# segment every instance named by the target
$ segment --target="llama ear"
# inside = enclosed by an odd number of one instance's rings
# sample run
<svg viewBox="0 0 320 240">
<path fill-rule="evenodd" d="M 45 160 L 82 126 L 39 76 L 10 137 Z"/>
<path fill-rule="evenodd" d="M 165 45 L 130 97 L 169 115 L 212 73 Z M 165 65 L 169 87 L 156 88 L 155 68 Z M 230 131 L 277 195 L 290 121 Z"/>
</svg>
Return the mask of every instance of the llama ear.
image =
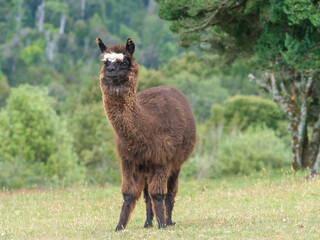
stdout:
<svg viewBox="0 0 320 240">
<path fill-rule="evenodd" d="M 126 51 L 130 53 L 131 57 L 133 54 L 135 49 L 135 45 L 131 38 L 128 38 L 127 40 L 126 47 Z"/>
<path fill-rule="evenodd" d="M 98 45 L 100 49 L 101 53 L 105 52 L 107 48 L 99 37 L 98 39 L 97 37 L 96 42 Z"/>
</svg>

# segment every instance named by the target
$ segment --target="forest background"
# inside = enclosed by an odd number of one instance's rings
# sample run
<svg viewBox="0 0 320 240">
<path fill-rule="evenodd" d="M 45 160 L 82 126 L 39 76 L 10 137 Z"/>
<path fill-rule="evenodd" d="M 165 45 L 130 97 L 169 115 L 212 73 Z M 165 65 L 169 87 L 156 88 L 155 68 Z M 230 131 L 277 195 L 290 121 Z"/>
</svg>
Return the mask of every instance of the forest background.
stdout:
<svg viewBox="0 0 320 240">
<path fill-rule="evenodd" d="M 96 37 L 100 37 L 108 45 L 124 43 L 129 36 L 136 42 L 135 57 L 140 66 L 138 91 L 164 84 L 175 86 L 185 93 L 191 104 L 197 123 L 197 145 L 192 156 L 184 166 L 181 174 L 183 179 L 215 178 L 227 175 L 247 175 L 259 171 L 290 169 L 291 157 L 291 139 L 285 115 L 271 97 L 254 82 L 249 80 L 248 74 L 255 70 L 255 61 L 238 59 L 229 63 L 225 56 L 202 51 L 197 47 L 181 48 L 177 36 L 170 29 L 170 23 L 160 19 L 158 15 L 158 4 L 153 0 L 98 0 L 86 1 L 66 0 L 62 1 L 44 0 L 0 0 L 0 160 L 0 186 L 5 188 L 40 187 L 62 187 L 74 184 L 104 185 L 120 182 L 119 162 L 114 152 L 113 133 L 104 114 L 99 85 L 99 73 L 101 65 L 99 58 L 99 50 L 95 43 Z"/>
</svg>

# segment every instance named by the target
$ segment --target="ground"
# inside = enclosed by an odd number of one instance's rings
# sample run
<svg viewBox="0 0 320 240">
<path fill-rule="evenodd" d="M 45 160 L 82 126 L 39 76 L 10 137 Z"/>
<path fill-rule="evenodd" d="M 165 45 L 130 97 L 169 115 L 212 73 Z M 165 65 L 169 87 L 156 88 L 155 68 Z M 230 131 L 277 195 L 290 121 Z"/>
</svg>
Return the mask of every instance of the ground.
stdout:
<svg viewBox="0 0 320 240">
<path fill-rule="evenodd" d="M 220 179 L 185 181 L 180 181 L 180 189 L 177 196 L 173 217 L 177 224 L 164 230 L 159 230 L 155 227 L 148 229 L 143 228 L 145 217 L 145 209 L 143 198 L 140 199 L 128 225 L 126 231 L 114 233 L 114 230 L 119 217 L 122 199 L 119 186 L 107 186 L 102 188 L 82 187 L 74 187 L 69 189 L 49 190 L 43 190 L 37 189 L 8 191 L 3 189 L 0 193 L 0 240 L 5 239 L 155 239 L 287 239 L 320 239 L 320 210 L 319 206 L 320 192 L 320 177 L 306 181 L 302 172 L 294 173 L 289 170 L 271 174 L 264 172 L 249 176 L 227 177 Z"/>
</svg>

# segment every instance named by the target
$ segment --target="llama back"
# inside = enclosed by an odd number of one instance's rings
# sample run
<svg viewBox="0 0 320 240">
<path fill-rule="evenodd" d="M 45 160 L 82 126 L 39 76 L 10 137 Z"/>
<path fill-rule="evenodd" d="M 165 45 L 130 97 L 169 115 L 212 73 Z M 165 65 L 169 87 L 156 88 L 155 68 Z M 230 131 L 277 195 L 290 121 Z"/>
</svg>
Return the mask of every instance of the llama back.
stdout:
<svg viewBox="0 0 320 240">
<path fill-rule="evenodd" d="M 158 143 L 164 146 L 170 147 L 167 152 L 172 152 L 175 164 L 177 168 L 180 167 L 183 162 L 187 160 L 192 151 L 196 141 L 195 130 L 196 128 L 191 108 L 187 99 L 181 91 L 175 88 L 168 86 L 159 86 L 141 92 L 137 94 L 137 100 L 142 107 L 145 108 L 148 113 L 158 120 L 158 124 L 153 128 L 162 140 L 165 134 L 167 140 L 163 143 Z"/>
</svg>

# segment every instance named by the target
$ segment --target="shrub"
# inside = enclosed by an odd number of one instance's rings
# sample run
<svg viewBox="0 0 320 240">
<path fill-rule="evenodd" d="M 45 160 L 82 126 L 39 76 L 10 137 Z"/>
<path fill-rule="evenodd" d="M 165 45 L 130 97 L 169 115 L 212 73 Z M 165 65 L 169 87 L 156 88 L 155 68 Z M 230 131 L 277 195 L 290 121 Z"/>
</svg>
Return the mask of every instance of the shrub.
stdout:
<svg viewBox="0 0 320 240">
<path fill-rule="evenodd" d="M 10 87 L 8 83 L 7 79 L 2 73 L 0 69 L 0 108 L 5 105 L 5 102 L 8 97 L 10 94 Z"/>
<path fill-rule="evenodd" d="M 263 127 L 259 127 L 257 128 L 249 128 L 247 131 L 243 132 L 223 138 L 218 144 L 215 158 L 211 167 L 211 176 L 216 176 L 228 174 L 248 174 L 266 169 L 278 169 L 290 165 L 290 149 L 287 148 L 283 140 L 276 136 L 273 130 Z"/>
<path fill-rule="evenodd" d="M 78 105 L 75 111 L 71 117 L 69 125 L 74 137 L 75 148 L 81 163 L 86 166 L 86 176 L 90 183 L 95 184 L 103 185 L 106 183 L 120 182 L 120 177 L 119 162 L 116 158 L 113 140 L 113 133 L 110 125 L 105 116 L 103 107 L 101 100 L 98 102 L 94 102 L 84 105 Z"/>
<path fill-rule="evenodd" d="M 46 90 L 27 85 L 23 85 L 18 88 L 12 89 L 11 94 L 5 107 L 0 111 L 0 154 L 1 158 L 0 169 L 0 184 L 5 187 L 27 187 L 36 183 L 40 185 L 66 185 L 81 182 L 84 178 L 84 170 L 82 166 L 78 164 L 76 153 L 73 150 L 73 140 L 72 136 L 67 130 L 66 122 L 59 116 L 56 113 L 52 107 L 52 100 L 48 95 Z"/>
<path fill-rule="evenodd" d="M 281 110 L 276 103 L 271 100 L 262 98 L 257 96 L 251 96 L 240 95 L 230 98 L 224 103 L 222 107 L 218 105 L 213 105 L 211 110 L 210 123 L 215 125 L 223 121 L 226 131 L 230 131 L 235 128 L 241 131 L 246 130 L 250 126 L 266 125 L 268 127 L 277 130 L 279 126 L 279 122 L 284 119 L 284 115 Z"/>
</svg>

